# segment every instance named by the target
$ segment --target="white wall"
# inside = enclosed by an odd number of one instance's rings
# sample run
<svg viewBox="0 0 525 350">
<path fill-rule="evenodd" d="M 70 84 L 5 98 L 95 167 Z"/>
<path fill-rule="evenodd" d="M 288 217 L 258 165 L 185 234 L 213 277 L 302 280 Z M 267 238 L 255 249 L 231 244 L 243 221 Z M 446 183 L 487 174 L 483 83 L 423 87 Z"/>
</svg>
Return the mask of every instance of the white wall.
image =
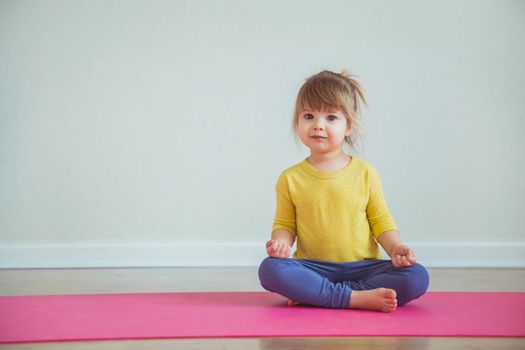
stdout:
<svg viewBox="0 0 525 350">
<path fill-rule="evenodd" d="M 0 267 L 253 264 L 264 256 L 263 245 L 270 232 L 274 208 L 274 183 L 281 170 L 304 159 L 308 153 L 290 137 L 290 121 L 295 95 L 305 78 L 323 69 L 337 70 L 347 68 L 359 75 L 371 107 L 363 113 L 366 134 L 358 156 L 372 162 L 381 173 L 387 200 L 407 242 L 421 248 L 420 257 L 430 265 L 525 265 L 525 183 L 525 140 L 525 2 L 521 1 L 128 1 L 43 1 L 0 1 Z M 461 251 L 471 255 L 462 261 Z M 457 253 L 448 253 L 458 243 Z"/>
</svg>

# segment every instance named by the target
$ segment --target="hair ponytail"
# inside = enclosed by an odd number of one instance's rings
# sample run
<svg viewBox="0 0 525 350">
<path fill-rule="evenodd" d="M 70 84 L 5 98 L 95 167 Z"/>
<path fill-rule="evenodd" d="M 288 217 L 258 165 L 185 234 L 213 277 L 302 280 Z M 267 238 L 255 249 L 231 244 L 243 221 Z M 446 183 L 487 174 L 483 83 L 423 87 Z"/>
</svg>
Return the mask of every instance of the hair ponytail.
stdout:
<svg viewBox="0 0 525 350">
<path fill-rule="evenodd" d="M 354 107 L 354 111 L 356 114 L 360 114 L 360 107 L 361 103 L 368 107 L 366 99 L 364 96 L 362 88 L 355 78 L 356 76 L 352 75 L 347 69 L 343 69 L 339 75 L 343 76 L 348 83 L 351 89 L 353 96 Z"/>
</svg>

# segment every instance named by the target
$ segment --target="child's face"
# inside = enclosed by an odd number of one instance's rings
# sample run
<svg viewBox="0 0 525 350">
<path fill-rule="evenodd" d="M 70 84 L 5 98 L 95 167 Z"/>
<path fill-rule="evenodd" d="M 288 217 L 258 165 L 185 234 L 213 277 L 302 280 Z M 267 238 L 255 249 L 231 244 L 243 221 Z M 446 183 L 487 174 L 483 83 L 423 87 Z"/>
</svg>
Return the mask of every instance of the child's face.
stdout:
<svg viewBox="0 0 525 350">
<path fill-rule="evenodd" d="M 336 150 L 341 148 L 345 137 L 351 135 L 351 130 L 344 115 L 340 110 L 322 111 L 317 111 L 305 109 L 298 115 L 297 132 L 303 144 L 309 148 L 313 152 L 324 153 Z"/>
</svg>

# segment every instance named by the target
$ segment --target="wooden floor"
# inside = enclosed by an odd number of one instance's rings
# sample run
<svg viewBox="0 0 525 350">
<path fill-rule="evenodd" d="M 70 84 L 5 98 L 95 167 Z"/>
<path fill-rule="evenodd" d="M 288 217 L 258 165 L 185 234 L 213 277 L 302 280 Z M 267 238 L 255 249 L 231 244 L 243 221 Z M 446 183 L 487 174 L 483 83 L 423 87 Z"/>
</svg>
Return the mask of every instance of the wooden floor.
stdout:
<svg viewBox="0 0 525 350">
<path fill-rule="evenodd" d="M 262 291 L 258 281 L 256 268 L 246 267 L 244 268 L 182 268 L 72 269 L 0 270 L 0 295 L 69 294 L 147 292 L 227 291 Z M 343 349 L 386 349 L 390 350 L 401 349 L 525 349 L 525 338 L 465 338 L 431 337 L 316 337 L 314 338 L 241 338 L 219 339 L 188 339 L 128 341 L 79 342 L 24 344 L 1 345 L 0 349 L 26 350 L 72 349 L 108 350 L 113 349 L 308 349 L 330 350 Z M 429 269 L 431 278 L 430 291 L 514 291 L 525 292 L 525 269 Z"/>
</svg>

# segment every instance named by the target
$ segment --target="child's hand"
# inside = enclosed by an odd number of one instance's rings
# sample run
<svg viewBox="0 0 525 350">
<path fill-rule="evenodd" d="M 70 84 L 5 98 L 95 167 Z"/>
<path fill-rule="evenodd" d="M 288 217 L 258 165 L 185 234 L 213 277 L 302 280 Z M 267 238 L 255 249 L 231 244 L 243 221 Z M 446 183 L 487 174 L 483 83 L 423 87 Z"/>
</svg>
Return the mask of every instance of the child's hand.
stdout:
<svg viewBox="0 0 525 350">
<path fill-rule="evenodd" d="M 410 266 L 416 263 L 415 254 L 411 248 L 407 246 L 402 244 L 397 246 L 392 252 L 391 257 L 392 265 L 395 267 L 403 267 Z"/>
<path fill-rule="evenodd" d="M 278 240 L 270 240 L 266 242 L 266 247 L 267 253 L 270 257 L 277 258 L 288 258 L 290 255 L 291 247 L 285 242 Z"/>
</svg>

